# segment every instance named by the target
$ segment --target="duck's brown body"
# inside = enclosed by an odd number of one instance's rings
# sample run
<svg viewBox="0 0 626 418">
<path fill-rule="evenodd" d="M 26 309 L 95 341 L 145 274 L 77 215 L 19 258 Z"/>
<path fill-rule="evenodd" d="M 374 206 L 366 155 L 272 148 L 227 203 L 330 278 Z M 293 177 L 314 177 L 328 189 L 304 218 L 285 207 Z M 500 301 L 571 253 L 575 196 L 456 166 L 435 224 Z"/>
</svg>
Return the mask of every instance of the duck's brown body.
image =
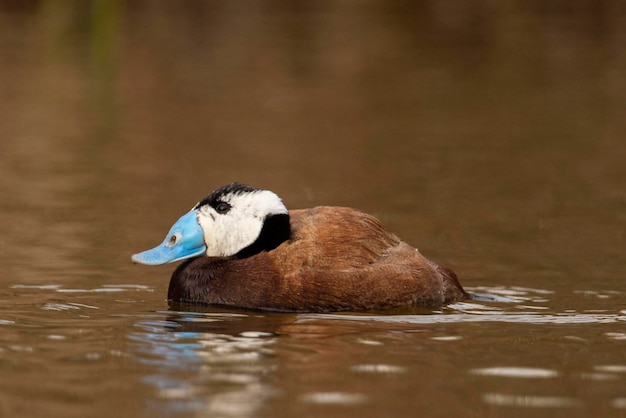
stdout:
<svg viewBox="0 0 626 418">
<path fill-rule="evenodd" d="M 283 311 L 299 311 L 316 312 L 381 309 L 404 306 L 437 306 L 465 299 L 467 295 L 451 270 L 426 259 L 417 250 L 386 230 L 376 218 L 353 209 L 336 207 L 315 207 L 317 208 L 290 211 L 291 238 L 274 249 L 241 259 L 200 257 L 181 264 L 174 272 L 169 285 L 168 300 Z"/>
</svg>

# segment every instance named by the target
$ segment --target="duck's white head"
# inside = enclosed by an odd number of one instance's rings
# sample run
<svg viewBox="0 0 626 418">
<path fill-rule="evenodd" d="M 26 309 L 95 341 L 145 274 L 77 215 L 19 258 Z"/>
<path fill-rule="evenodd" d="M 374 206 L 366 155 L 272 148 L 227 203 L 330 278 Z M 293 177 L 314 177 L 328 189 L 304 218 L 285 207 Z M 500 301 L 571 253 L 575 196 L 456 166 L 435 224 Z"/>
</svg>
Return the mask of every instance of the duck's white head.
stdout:
<svg viewBox="0 0 626 418">
<path fill-rule="evenodd" d="M 163 242 L 155 248 L 131 256 L 133 262 L 150 265 L 158 265 L 203 255 L 214 257 L 246 257 L 264 251 L 273 249 L 289 238 L 289 217 L 287 209 L 276 194 L 268 190 L 262 190 L 236 183 L 232 183 L 214 191 L 194 206 L 191 211 L 181 217 L 171 228 Z"/>
</svg>

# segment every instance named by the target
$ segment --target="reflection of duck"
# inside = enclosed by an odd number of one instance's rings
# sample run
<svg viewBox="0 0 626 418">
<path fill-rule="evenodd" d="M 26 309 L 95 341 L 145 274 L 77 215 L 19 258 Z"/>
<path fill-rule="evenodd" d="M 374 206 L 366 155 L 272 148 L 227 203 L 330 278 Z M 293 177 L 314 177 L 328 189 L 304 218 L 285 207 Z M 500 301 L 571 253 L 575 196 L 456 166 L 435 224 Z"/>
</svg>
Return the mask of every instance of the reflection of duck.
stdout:
<svg viewBox="0 0 626 418">
<path fill-rule="evenodd" d="M 278 196 L 272 192 L 234 183 L 215 190 L 175 223 L 161 245 L 131 257 L 134 262 L 153 265 L 188 259 L 175 270 L 170 281 L 168 299 L 176 301 L 283 311 L 331 311 L 379 309 L 402 306 L 435 306 L 465 299 L 467 295 L 451 270 L 426 259 L 415 249 L 387 231 L 374 217 L 350 208 L 326 207 L 288 211 Z"/>
</svg>

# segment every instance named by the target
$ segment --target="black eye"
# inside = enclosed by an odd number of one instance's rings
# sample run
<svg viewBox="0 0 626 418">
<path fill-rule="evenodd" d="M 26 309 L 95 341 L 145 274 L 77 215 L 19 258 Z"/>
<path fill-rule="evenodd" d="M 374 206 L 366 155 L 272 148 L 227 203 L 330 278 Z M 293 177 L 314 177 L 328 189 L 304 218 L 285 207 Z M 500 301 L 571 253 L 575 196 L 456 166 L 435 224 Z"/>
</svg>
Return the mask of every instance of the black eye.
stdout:
<svg viewBox="0 0 626 418">
<path fill-rule="evenodd" d="M 227 213 L 230 209 L 231 208 L 230 204 L 229 204 L 225 202 L 219 202 L 215 208 L 218 213 L 223 214 Z"/>
<path fill-rule="evenodd" d="M 171 236 L 170 237 L 166 244 L 167 247 L 172 247 L 177 244 L 181 237 L 180 233 L 176 233 Z"/>
</svg>

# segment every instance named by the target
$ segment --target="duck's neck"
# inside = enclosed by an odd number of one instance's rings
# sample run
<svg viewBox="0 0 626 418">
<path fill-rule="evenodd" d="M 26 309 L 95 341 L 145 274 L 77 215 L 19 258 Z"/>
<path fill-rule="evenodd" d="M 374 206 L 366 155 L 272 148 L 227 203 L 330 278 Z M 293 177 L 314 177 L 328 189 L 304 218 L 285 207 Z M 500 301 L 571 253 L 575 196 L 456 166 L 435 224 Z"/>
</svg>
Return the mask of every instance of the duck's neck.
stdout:
<svg viewBox="0 0 626 418">
<path fill-rule="evenodd" d="M 291 235 L 289 214 L 275 214 L 267 217 L 260 233 L 257 239 L 253 243 L 239 251 L 235 256 L 235 258 L 246 258 L 261 252 L 264 251 L 270 251 L 277 247 L 282 243 L 288 240 Z"/>
</svg>

